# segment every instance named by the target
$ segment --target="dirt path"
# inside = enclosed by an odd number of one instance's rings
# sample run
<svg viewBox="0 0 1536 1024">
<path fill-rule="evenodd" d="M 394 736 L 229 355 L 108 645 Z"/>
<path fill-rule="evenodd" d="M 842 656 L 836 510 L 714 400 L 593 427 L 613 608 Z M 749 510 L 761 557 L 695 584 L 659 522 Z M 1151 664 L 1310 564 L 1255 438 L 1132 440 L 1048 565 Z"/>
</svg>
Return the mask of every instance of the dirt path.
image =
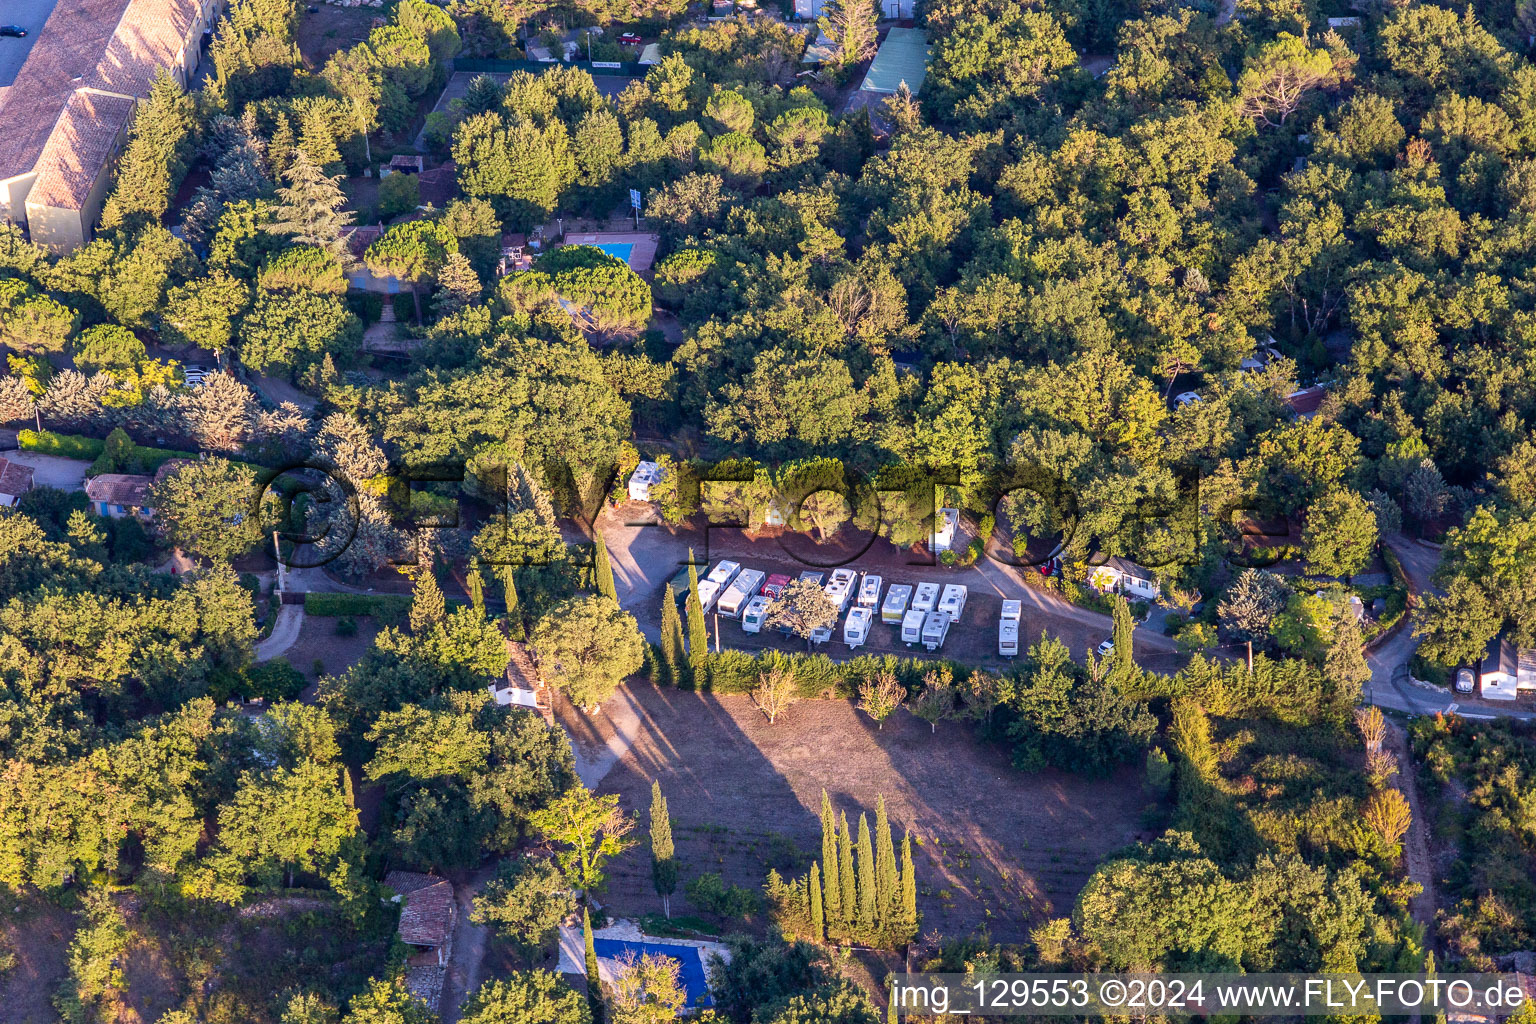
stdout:
<svg viewBox="0 0 1536 1024">
<path fill-rule="evenodd" d="M 442 994 L 439 1005 L 441 1019 L 446 1024 L 456 1024 L 465 998 L 479 987 L 482 964 L 490 935 L 489 929 L 470 920 L 473 898 L 496 873 L 495 864 L 478 870 L 464 882 L 455 884 L 458 913 L 451 956 L 445 974 Z"/>
<path fill-rule="evenodd" d="M 255 659 L 258 663 L 270 660 L 288 651 L 297 642 L 305 618 L 303 605 L 285 605 L 280 606 L 272 632 L 268 637 L 254 645 Z"/>
<path fill-rule="evenodd" d="M 1399 769 L 1395 783 L 1408 801 L 1412 814 L 1412 822 L 1404 840 L 1404 852 L 1408 876 L 1422 886 L 1422 892 L 1409 902 L 1412 917 L 1425 929 L 1426 946 L 1432 949 L 1436 913 L 1438 902 L 1434 878 L 1434 866 L 1430 853 L 1428 833 L 1429 829 L 1416 783 L 1416 775 L 1411 761 L 1406 731 L 1400 724 L 1388 721 L 1387 749 L 1398 759 Z"/>
</svg>

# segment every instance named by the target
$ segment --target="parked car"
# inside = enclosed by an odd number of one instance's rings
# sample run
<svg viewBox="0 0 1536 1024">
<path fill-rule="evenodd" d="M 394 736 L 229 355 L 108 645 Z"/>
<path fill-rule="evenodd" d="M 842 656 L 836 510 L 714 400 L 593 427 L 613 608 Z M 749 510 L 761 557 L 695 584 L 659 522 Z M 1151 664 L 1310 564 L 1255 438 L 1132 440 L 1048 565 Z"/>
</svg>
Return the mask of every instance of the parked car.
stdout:
<svg viewBox="0 0 1536 1024">
<path fill-rule="evenodd" d="M 1101 657 L 1106 657 L 1110 655 L 1114 652 L 1115 646 L 1113 639 L 1106 639 L 1097 647 L 1097 654 Z"/>
<path fill-rule="evenodd" d="M 618 38 L 619 43 L 623 45 L 633 46 L 637 46 L 642 43 L 642 39 L 638 34 L 631 32 L 626 32 L 621 34 Z"/>
<path fill-rule="evenodd" d="M 1457 670 L 1455 677 L 1455 690 L 1459 693 L 1471 693 L 1474 689 L 1474 677 L 1472 671 L 1466 667 L 1462 667 Z"/>
<path fill-rule="evenodd" d="M 0 25 L 0 37 L 7 37 L 22 38 L 26 37 L 28 33 L 24 28 L 14 25 Z"/>
</svg>

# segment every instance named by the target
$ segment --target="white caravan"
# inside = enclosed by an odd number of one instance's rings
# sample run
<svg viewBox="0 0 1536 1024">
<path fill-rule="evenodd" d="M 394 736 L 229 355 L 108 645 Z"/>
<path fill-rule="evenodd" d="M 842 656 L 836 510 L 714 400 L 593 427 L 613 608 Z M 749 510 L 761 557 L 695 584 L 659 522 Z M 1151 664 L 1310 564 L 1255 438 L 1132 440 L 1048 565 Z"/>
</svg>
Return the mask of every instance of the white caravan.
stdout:
<svg viewBox="0 0 1536 1024">
<path fill-rule="evenodd" d="M 844 625 L 843 634 L 843 641 L 852 649 L 856 649 L 867 641 L 870 624 L 873 618 L 873 610 L 865 607 L 859 607 L 851 610 Z"/>
<path fill-rule="evenodd" d="M 1019 635 L 1022 607 L 1022 602 L 1018 600 L 1003 600 L 999 628 L 998 651 L 1001 657 L 1016 657 L 1019 650 Z"/>
<path fill-rule="evenodd" d="M 906 613 L 913 589 L 910 585 L 902 584 L 894 584 L 888 589 L 881 613 L 882 622 L 891 625 L 900 625 Z"/>
</svg>

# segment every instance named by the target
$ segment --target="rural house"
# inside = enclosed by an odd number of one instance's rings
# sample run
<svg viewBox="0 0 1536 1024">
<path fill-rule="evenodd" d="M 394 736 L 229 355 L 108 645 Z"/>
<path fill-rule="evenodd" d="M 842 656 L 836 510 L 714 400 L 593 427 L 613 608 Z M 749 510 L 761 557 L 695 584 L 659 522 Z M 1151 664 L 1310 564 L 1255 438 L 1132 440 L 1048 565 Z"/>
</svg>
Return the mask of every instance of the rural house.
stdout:
<svg viewBox="0 0 1536 1024">
<path fill-rule="evenodd" d="M 14 507 L 22 496 L 32 489 L 34 473 L 33 467 L 0 458 L 0 507 Z"/>
<path fill-rule="evenodd" d="M 1501 700 L 1516 700 L 1518 683 L 1518 662 L 1516 649 L 1510 642 L 1499 637 L 1490 641 L 1479 671 L 1481 695 L 1484 699 Z"/>
<path fill-rule="evenodd" d="M 145 519 L 151 518 L 152 512 L 147 504 L 148 494 L 154 479 L 145 475 L 108 473 L 99 475 L 86 481 L 84 490 L 96 513 L 106 518 L 124 518 L 133 514 Z"/>
<path fill-rule="evenodd" d="M 1135 599 L 1150 601 L 1156 599 L 1160 590 L 1155 574 L 1131 561 L 1117 556 L 1110 556 L 1101 564 L 1091 566 L 1088 576 L 1088 583 L 1103 593 L 1119 593 Z"/>
<path fill-rule="evenodd" d="M 396 901 L 403 903 L 397 933 L 402 942 L 420 951 L 412 960 L 413 964 L 424 960 L 437 966 L 446 966 L 451 952 L 451 941 L 456 919 L 456 906 L 452 885 L 448 880 L 437 876 L 396 870 L 389 872 L 384 879 L 385 885 L 397 893 Z"/>
<path fill-rule="evenodd" d="M 72 0 L 53 9 L 10 87 L 0 90 L 0 215 L 27 229 L 32 241 L 59 251 L 71 250 L 90 240 L 103 203 L 111 188 L 114 168 L 139 101 L 147 96 L 157 72 L 165 68 L 180 85 L 189 84 L 199 64 L 204 33 L 223 10 L 221 0 Z"/>
</svg>

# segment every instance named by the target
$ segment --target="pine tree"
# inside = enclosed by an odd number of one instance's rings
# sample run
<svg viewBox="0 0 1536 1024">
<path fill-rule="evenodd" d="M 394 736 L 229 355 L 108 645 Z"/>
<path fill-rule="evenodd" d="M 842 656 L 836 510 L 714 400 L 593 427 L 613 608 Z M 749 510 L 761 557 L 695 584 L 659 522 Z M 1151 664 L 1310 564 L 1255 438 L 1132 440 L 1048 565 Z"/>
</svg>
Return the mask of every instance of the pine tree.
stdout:
<svg viewBox="0 0 1536 1024">
<path fill-rule="evenodd" d="M 824 911 L 828 932 L 833 933 L 842 917 L 839 886 L 837 830 L 831 803 L 827 793 L 823 789 L 821 814 L 822 834 L 822 862 L 825 866 L 824 885 Z"/>
<path fill-rule="evenodd" d="M 410 611 L 409 622 L 412 633 L 420 634 L 444 619 L 446 610 L 444 597 L 430 568 L 426 567 L 419 573 L 415 583 Z"/>
<path fill-rule="evenodd" d="M 708 665 L 708 650 L 707 629 L 700 597 L 697 568 L 693 561 L 693 554 L 690 548 L 689 578 L 690 586 L 687 609 L 688 631 L 688 651 L 692 676 L 692 685 L 696 688 L 702 688 L 707 681 Z"/>
<path fill-rule="evenodd" d="M 882 793 L 878 798 L 875 831 L 876 852 L 875 873 L 876 895 L 876 926 L 882 932 L 886 931 L 899 907 L 898 879 L 894 846 L 884 798 Z"/>
<path fill-rule="evenodd" d="M 809 905 L 809 923 L 812 940 L 819 943 L 825 940 L 824 912 L 822 897 L 822 882 L 819 865 L 813 862 L 808 881 Z"/>
<path fill-rule="evenodd" d="M 471 558 L 466 575 L 466 585 L 471 601 L 472 606 L 478 615 L 483 617 L 485 613 L 484 582 L 477 557 Z"/>
<path fill-rule="evenodd" d="M 1347 604 L 1337 618 L 1334 639 L 1326 655 L 1323 668 L 1324 676 L 1330 688 L 1328 703 L 1331 710 L 1342 716 L 1358 702 L 1363 684 L 1370 679 L 1371 673 L 1363 653 L 1364 642 L 1359 624 Z"/>
<path fill-rule="evenodd" d="M 670 919 L 670 896 L 675 891 L 678 873 L 667 802 L 657 782 L 653 781 L 650 814 L 650 833 L 652 853 L 652 873 L 655 890 L 662 900 L 664 915 Z"/>
<path fill-rule="evenodd" d="M 874 865 L 875 861 L 870 831 L 866 815 L 861 814 L 859 820 L 857 863 L 858 876 L 857 885 L 857 921 L 859 937 L 868 941 L 874 931 L 876 915 L 876 890 Z"/>
<path fill-rule="evenodd" d="M 277 189 L 278 202 L 274 210 L 274 221 L 264 227 L 269 232 L 290 237 L 298 243 L 322 247 L 346 262 L 351 257 L 341 236 L 342 229 L 351 224 L 354 214 L 343 209 L 348 200 L 339 185 L 340 177 L 331 178 L 301 150 L 295 149 L 292 154 L 293 162 L 283 175 L 290 185 Z"/>
<path fill-rule="evenodd" d="M 594 580 L 597 592 L 601 595 L 617 602 L 616 589 L 606 543 L 600 531 L 596 533 L 594 548 Z"/>
<path fill-rule="evenodd" d="M 440 319 L 451 315 L 479 301 L 482 289 L 482 283 L 467 258 L 461 253 L 456 252 L 449 254 L 436 276 L 438 291 L 433 300 L 433 311 L 435 316 Z"/>
<path fill-rule="evenodd" d="M 840 816 L 838 864 L 840 917 L 839 922 L 841 938 L 846 938 L 853 934 L 858 902 L 854 869 L 853 843 L 852 836 L 845 813 Z"/>
<path fill-rule="evenodd" d="M 105 232 L 124 227 L 130 231 L 147 224 L 157 223 L 168 207 L 171 197 L 185 170 L 184 153 L 193 128 L 194 106 L 192 100 L 167 72 L 160 70 L 156 75 L 147 98 L 136 111 L 130 132 L 130 139 L 120 164 L 114 191 L 102 210 L 100 226 Z"/>
<path fill-rule="evenodd" d="M 598 959 L 596 954 L 589 910 L 583 906 L 583 929 L 585 956 L 585 966 L 588 988 L 588 997 L 594 1023 L 603 1019 L 603 999 Z"/>
<path fill-rule="evenodd" d="M 895 938 L 899 942 L 910 942 L 917 933 L 916 885 L 911 846 L 911 837 L 910 832 L 905 835 L 902 848 L 900 910 Z"/>
</svg>

